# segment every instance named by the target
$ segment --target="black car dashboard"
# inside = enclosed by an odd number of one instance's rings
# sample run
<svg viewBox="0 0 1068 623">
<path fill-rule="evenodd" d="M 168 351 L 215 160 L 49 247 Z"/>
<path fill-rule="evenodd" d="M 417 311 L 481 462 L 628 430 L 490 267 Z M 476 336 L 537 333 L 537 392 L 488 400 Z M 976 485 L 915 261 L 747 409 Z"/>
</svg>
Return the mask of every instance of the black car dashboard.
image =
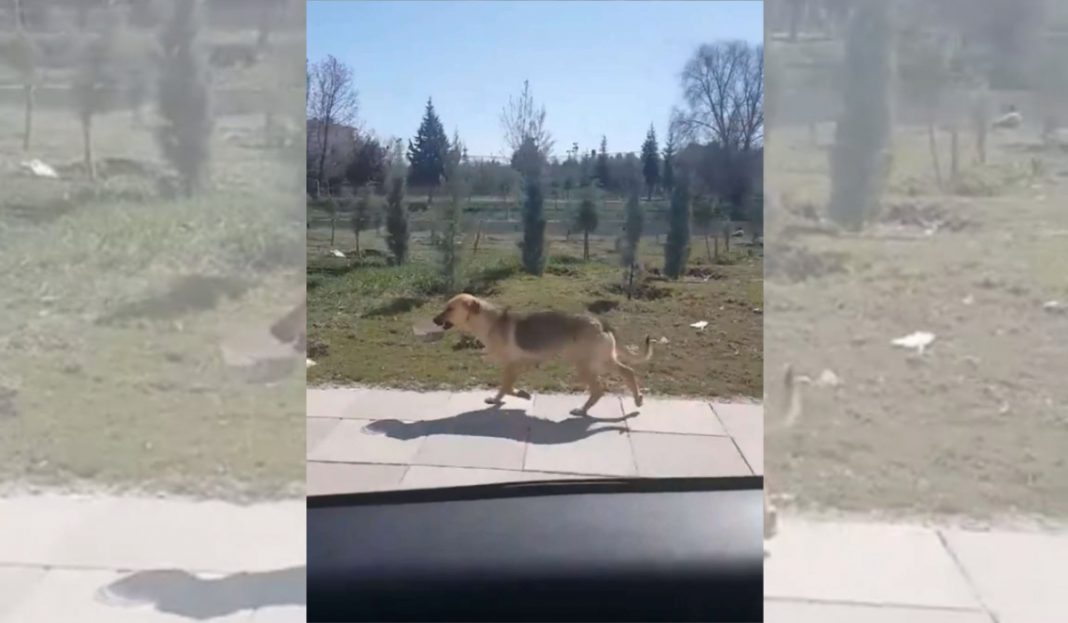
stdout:
<svg viewBox="0 0 1068 623">
<path fill-rule="evenodd" d="M 763 478 L 762 477 L 568 480 L 319 496 L 307 499 L 307 609 L 309 621 L 761 621 L 763 604 Z"/>
</svg>

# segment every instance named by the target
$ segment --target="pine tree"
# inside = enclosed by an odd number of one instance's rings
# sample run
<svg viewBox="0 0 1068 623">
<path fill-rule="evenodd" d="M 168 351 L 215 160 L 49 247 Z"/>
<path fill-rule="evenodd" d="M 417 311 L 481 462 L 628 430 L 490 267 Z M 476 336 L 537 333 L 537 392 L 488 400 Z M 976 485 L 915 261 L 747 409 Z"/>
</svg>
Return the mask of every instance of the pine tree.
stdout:
<svg viewBox="0 0 1068 623">
<path fill-rule="evenodd" d="M 688 180 L 686 175 L 682 175 L 676 182 L 672 195 L 671 203 L 668 218 L 669 229 L 666 237 L 664 271 L 665 275 L 672 279 L 676 279 L 685 272 L 689 254 L 690 237 L 691 203 Z"/>
<path fill-rule="evenodd" d="M 595 198 L 595 189 L 591 186 L 587 186 L 584 191 L 582 199 L 578 210 L 576 214 L 576 220 L 575 225 L 579 230 L 583 232 L 583 260 L 589 260 L 589 234 L 597 229 L 599 222 Z"/>
<path fill-rule="evenodd" d="M 654 127 L 651 125 L 641 151 L 642 171 L 646 183 L 648 195 L 647 200 L 651 200 L 654 189 L 660 180 L 660 169 L 658 147 Z"/>
<path fill-rule="evenodd" d="M 424 116 L 419 127 L 414 141 L 409 141 L 408 150 L 408 159 L 410 163 L 408 174 L 409 185 L 428 188 L 430 194 L 430 202 L 432 202 L 433 193 L 445 173 L 446 161 L 450 146 L 442 124 L 433 107 L 432 100 L 428 99 Z"/>
<path fill-rule="evenodd" d="M 404 205 L 404 177 L 400 173 L 390 178 L 390 188 L 387 200 L 386 217 L 387 245 L 394 257 L 396 264 L 404 264 L 408 259 L 409 231 L 408 215 Z"/>
</svg>

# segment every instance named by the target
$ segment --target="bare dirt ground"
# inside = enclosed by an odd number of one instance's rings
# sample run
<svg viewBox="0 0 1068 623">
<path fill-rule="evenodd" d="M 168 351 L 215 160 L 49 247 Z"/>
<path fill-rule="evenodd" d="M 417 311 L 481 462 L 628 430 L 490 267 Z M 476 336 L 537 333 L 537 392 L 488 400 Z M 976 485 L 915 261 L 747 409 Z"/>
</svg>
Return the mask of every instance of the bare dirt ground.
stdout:
<svg viewBox="0 0 1068 623">
<path fill-rule="evenodd" d="M 1068 201 L 1068 153 L 1040 151 L 1032 128 L 994 137 L 988 165 L 975 165 L 969 138 L 961 141 L 966 196 L 938 191 L 933 182 L 922 128 L 899 128 L 895 134 L 894 169 L 879 220 L 860 234 L 837 234 L 819 222 L 828 192 L 827 138 L 812 146 L 806 132 L 783 129 L 769 145 L 767 165 L 781 204 L 769 229 L 765 327 L 767 378 L 776 379 L 787 360 L 814 378 L 830 369 L 841 381 L 808 388 L 803 421 L 793 430 L 767 438 L 768 474 L 801 508 L 903 515 L 954 515 L 979 520 L 1027 517 L 1062 519 L 1068 516 Z M 890 344 L 892 339 L 925 330 L 937 337 L 922 355 Z"/>
</svg>

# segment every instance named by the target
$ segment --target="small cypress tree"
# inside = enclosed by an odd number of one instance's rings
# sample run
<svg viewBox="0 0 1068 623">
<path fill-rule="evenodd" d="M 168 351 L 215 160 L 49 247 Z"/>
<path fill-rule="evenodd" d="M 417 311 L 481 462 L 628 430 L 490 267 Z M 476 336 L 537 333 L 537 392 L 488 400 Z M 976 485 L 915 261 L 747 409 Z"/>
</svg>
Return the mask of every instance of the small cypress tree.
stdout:
<svg viewBox="0 0 1068 623">
<path fill-rule="evenodd" d="M 621 256 L 623 265 L 627 270 L 627 287 L 628 299 L 633 296 L 634 279 L 638 258 L 638 253 L 644 222 L 644 215 L 640 204 L 638 187 L 636 183 L 631 189 L 625 208 L 625 238 Z"/>
<path fill-rule="evenodd" d="M 441 217 L 443 227 L 442 236 L 439 242 L 443 283 L 446 293 L 453 294 L 459 290 L 461 259 L 460 255 L 462 232 L 462 203 L 467 195 L 466 182 L 463 177 L 460 161 L 462 154 L 462 148 L 457 137 L 446 157 L 444 183 L 448 201 L 442 208 Z"/>
<path fill-rule="evenodd" d="M 881 196 L 889 166 L 888 146 L 891 126 L 891 100 L 893 69 L 892 46 L 893 31 L 889 2 L 863 2 L 858 4 L 851 18 L 845 44 L 845 61 L 842 79 L 843 107 L 836 129 L 835 143 L 831 156 L 831 189 L 828 213 L 833 220 L 849 230 L 859 230 L 873 213 Z"/>
<path fill-rule="evenodd" d="M 602 140 L 600 144 L 600 150 L 596 157 L 595 172 L 595 176 L 599 181 L 602 188 L 608 189 L 611 185 L 611 176 L 609 166 L 609 159 L 607 153 L 607 146 L 606 137 L 602 135 Z"/>
<path fill-rule="evenodd" d="M 210 144 L 213 126 L 208 75 L 203 53 L 197 37 L 200 27 L 199 0 L 175 0 L 171 18 L 162 31 L 161 38 L 163 56 L 160 76 L 159 109 L 164 121 L 157 133 L 157 139 L 165 156 L 173 165 L 181 178 L 183 194 L 193 196 L 205 186 L 210 156 Z"/>
<path fill-rule="evenodd" d="M 544 212 L 544 202 L 541 175 L 534 175 L 525 179 L 524 184 L 525 198 L 522 209 L 523 237 L 521 243 L 521 253 L 522 265 L 527 273 L 539 276 L 543 273 L 547 259 L 545 235 L 546 223 Z"/>
<path fill-rule="evenodd" d="M 675 182 L 668 218 L 669 229 L 666 237 L 664 271 L 665 275 L 672 279 L 677 279 L 685 272 L 688 261 L 690 246 L 691 201 L 688 180 L 686 175 L 681 175 Z"/>
<path fill-rule="evenodd" d="M 386 216 L 387 244 L 394 258 L 397 265 L 407 262 L 409 247 L 409 228 L 408 215 L 404 205 L 404 175 L 394 175 L 390 181 L 390 188 L 387 200 Z"/>
<path fill-rule="evenodd" d="M 595 197 L 595 190 L 592 185 L 588 185 L 584 190 L 580 204 L 575 217 L 575 224 L 576 228 L 583 232 L 583 259 L 588 261 L 590 256 L 589 251 L 589 234 L 597 229 L 599 222 Z"/>
<path fill-rule="evenodd" d="M 361 254 L 360 239 L 361 232 L 372 228 L 374 223 L 372 199 L 372 194 L 370 185 L 366 185 L 360 188 L 356 199 L 353 205 L 351 224 L 356 244 L 355 249 L 358 258 Z"/>
</svg>

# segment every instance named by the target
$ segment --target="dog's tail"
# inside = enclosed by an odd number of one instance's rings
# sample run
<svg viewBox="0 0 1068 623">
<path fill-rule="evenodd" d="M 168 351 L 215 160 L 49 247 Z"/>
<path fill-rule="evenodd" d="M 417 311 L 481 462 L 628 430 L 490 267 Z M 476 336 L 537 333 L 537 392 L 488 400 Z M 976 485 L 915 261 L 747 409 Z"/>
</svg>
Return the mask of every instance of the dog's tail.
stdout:
<svg viewBox="0 0 1068 623">
<path fill-rule="evenodd" d="M 636 357 L 626 352 L 624 356 L 628 363 L 632 364 L 642 364 L 650 361 L 653 355 L 652 339 L 651 336 L 646 336 L 644 346 L 644 350 L 641 355 Z"/>
</svg>

